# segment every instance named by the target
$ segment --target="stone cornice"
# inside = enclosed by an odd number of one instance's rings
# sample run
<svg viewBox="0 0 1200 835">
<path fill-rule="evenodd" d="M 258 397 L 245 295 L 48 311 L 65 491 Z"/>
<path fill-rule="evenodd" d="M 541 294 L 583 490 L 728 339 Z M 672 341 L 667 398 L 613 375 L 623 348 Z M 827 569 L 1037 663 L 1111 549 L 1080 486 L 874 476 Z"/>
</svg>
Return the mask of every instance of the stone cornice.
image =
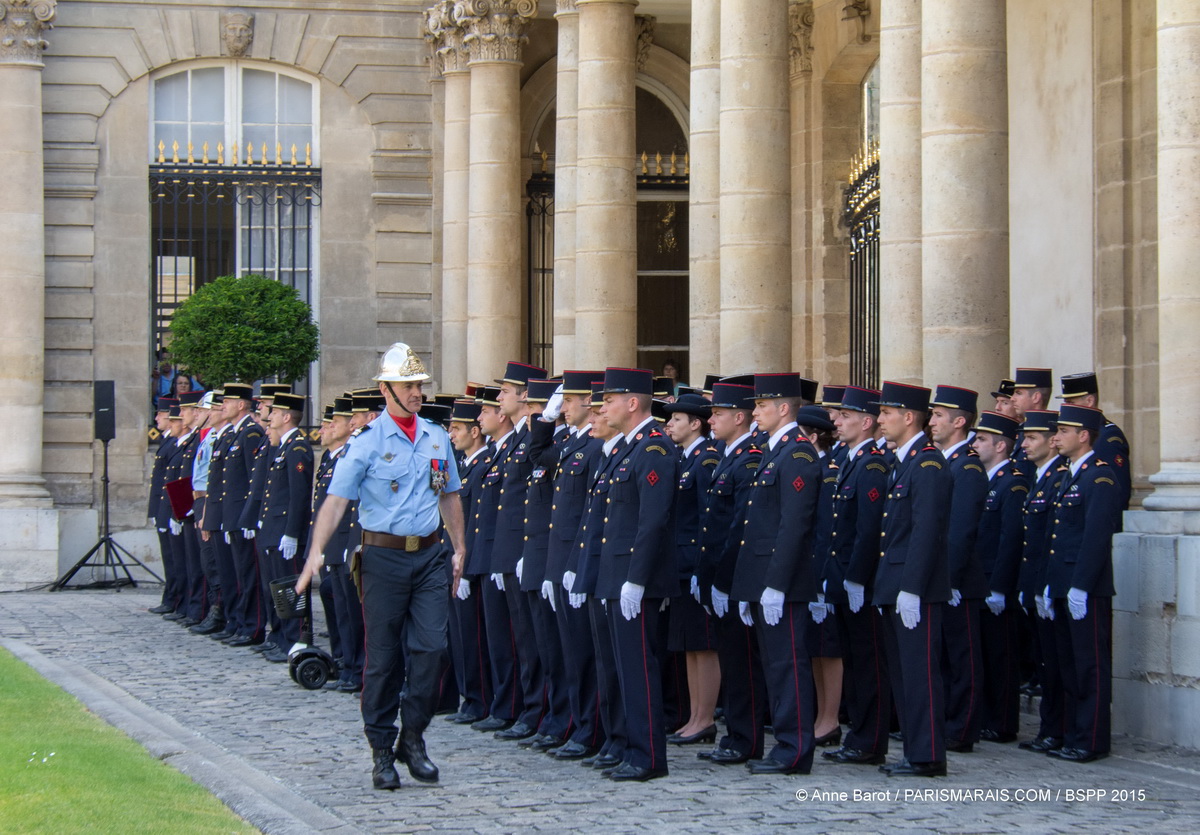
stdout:
<svg viewBox="0 0 1200 835">
<path fill-rule="evenodd" d="M 0 65 L 19 65 L 42 66 L 42 53 L 48 45 L 42 34 L 52 28 L 56 15 L 56 0 L 0 0 Z"/>
<path fill-rule="evenodd" d="M 520 62 L 522 46 L 528 40 L 525 30 L 528 24 L 537 14 L 537 0 L 458 0 L 454 6 L 454 20 L 466 34 L 463 40 L 471 63 L 482 62 Z"/>
<path fill-rule="evenodd" d="M 789 23 L 789 53 L 791 75 L 797 75 L 812 72 L 812 32 L 814 17 L 812 0 L 790 0 L 788 7 Z"/>
</svg>

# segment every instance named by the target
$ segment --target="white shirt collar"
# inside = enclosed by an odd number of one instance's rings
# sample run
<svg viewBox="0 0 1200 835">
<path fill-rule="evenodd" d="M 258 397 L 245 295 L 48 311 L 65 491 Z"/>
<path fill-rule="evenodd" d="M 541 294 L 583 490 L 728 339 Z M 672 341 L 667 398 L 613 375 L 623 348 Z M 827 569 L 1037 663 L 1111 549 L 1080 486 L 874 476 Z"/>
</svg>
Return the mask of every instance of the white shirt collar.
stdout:
<svg viewBox="0 0 1200 835">
<path fill-rule="evenodd" d="M 282 446 L 295 434 L 298 432 L 298 427 L 294 427 L 287 431 L 280 439 L 279 445 Z"/>
<path fill-rule="evenodd" d="M 238 431 L 252 418 L 248 412 L 242 416 L 233 426 L 234 431 Z"/>
<path fill-rule="evenodd" d="M 498 439 L 494 441 L 497 449 L 500 449 L 510 436 L 514 434 L 516 430 L 515 426 Z"/>
<path fill-rule="evenodd" d="M 1094 455 L 1094 450 L 1089 450 L 1087 453 L 1077 460 L 1071 462 L 1070 466 L 1072 478 L 1077 474 L 1082 466 L 1088 459 Z"/>
<path fill-rule="evenodd" d="M 902 463 L 907 457 L 910 450 L 917 442 L 925 437 L 923 432 L 919 432 L 911 438 L 896 450 L 897 460 Z"/>
<path fill-rule="evenodd" d="M 752 431 L 748 431 L 737 439 L 732 443 L 726 445 L 724 452 L 724 456 L 728 456 L 741 447 L 743 443 L 747 441 L 751 437 L 753 433 Z"/>
<path fill-rule="evenodd" d="M 1040 481 L 1041 479 L 1057 459 L 1057 456 L 1052 455 L 1041 465 L 1037 467 L 1036 480 Z"/>
<path fill-rule="evenodd" d="M 485 451 L 487 448 L 486 444 L 479 447 L 476 451 L 464 459 L 464 466 L 468 466 Z"/>
<path fill-rule="evenodd" d="M 768 443 L 769 449 L 773 451 L 775 448 L 780 438 L 785 434 L 799 426 L 794 420 L 774 432 L 770 437 Z"/>
<path fill-rule="evenodd" d="M 647 427 L 649 425 L 653 426 L 657 424 L 652 415 L 624 436 L 628 444 L 631 443 L 635 440 L 637 434 Z"/>
<path fill-rule="evenodd" d="M 941 450 L 944 458 L 948 460 L 954 453 L 957 450 L 968 442 L 965 438 L 964 440 L 957 443 L 950 447 Z"/>
<path fill-rule="evenodd" d="M 685 458 L 691 454 L 706 438 L 703 435 L 699 436 L 685 448 L 683 455 Z"/>
<path fill-rule="evenodd" d="M 996 473 L 1010 462 L 1006 458 L 987 470 L 987 476 L 989 481 L 992 480 Z"/>
<path fill-rule="evenodd" d="M 618 434 L 603 442 L 602 450 L 605 456 L 608 456 L 612 454 L 614 448 L 619 441 L 624 437 Z"/>
<path fill-rule="evenodd" d="M 851 448 L 848 452 L 847 459 L 853 459 L 860 449 L 871 443 L 873 443 L 875 439 L 869 436 L 867 438 Z"/>
<path fill-rule="evenodd" d="M 528 415 L 524 415 L 526 416 L 522 416 L 520 420 L 514 424 L 514 431 L 519 431 L 525 426 L 528 421 Z"/>
</svg>

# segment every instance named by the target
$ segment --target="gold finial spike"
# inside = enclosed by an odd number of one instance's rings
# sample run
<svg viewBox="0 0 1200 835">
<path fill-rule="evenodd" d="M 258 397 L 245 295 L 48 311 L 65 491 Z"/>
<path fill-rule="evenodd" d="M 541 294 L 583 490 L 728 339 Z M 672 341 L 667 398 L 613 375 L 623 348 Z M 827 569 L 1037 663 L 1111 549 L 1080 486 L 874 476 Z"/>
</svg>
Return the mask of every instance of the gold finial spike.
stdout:
<svg viewBox="0 0 1200 835">
<path fill-rule="evenodd" d="M 676 176 L 678 172 L 677 169 L 677 154 L 673 151 L 670 157 L 670 167 L 669 172 L 671 176 Z"/>
<path fill-rule="evenodd" d="M 209 164 L 208 154 L 209 144 L 207 141 L 202 144 L 202 164 Z"/>
<path fill-rule="evenodd" d="M 290 165 L 294 167 L 297 165 L 297 147 L 295 143 L 292 143 L 290 150 Z"/>
<path fill-rule="evenodd" d="M 172 149 L 173 153 L 172 158 L 172 163 L 178 164 L 179 160 L 178 152 L 179 148 L 179 144 L 177 140 L 172 142 Z"/>
<path fill-rule="evenodd" d="M 278 167 L 282 165 L 282 145 L 278 140 L 276 144 L 275 157 L 275 163 Z"/>
<path fill-rule="evenodd" d="M 662 165 L 662 156 L 661 152 L 656 152 L 655 158 L 656 168 L 655 173 L 657 176 L 661 176 L 663 172 Z"/>
<path fill-rule="evenodd" d="M 187 144 L 187 162 L 190 164 L 194 164 L 193 151 L 193 144 L 190 140 Z"/>
<path fill-rule="evenodd" d="M 305 150 L 305 165 L 311 167 L 312 163 L 311 152 L 311 144 L 306 143 Z"/>
<path fill-rule="evenodd" d="M 165 162 L 164 154 L 165 150 L 165 144 L 163 140 L 160 140 L 158 144 L 158 163 L 161 164 Z"/>
<path fill-rule="evenodd" d="M 254 162 L 253 157 L 254 148 L 252 142 L 247 142 L 246 151 L 246 164 L 251 166 Z"/>
<path fill-rule="evenodd" d="M 217 149 L 217 165 L 224 165 L 224 146 L 223 142 L 218 142 Z"/>
<path fill-rule="evenodd" d="M 540 155 L 541 163 L 541 173 L 546 174 L 548 170 L 548 152 L 543 150 Z"/>
<path fill-rule="evenodd" d="M 690 173 L 690 153 L 685 151 L 684 158 L 684 175 L 689 177 Z"/>
<path fill-rule="evenodd" d="M 232 146 L 232 165 L 237 166 L 239 163 L 239 145 L 236 141 Z"/>
<path fill-rule="evenodd" d="M 261 151 L 260 164 L 264 165 L 268 165 L 268 149 L 267 144 L 264 140 L 261 147 Z"/>
</svg>

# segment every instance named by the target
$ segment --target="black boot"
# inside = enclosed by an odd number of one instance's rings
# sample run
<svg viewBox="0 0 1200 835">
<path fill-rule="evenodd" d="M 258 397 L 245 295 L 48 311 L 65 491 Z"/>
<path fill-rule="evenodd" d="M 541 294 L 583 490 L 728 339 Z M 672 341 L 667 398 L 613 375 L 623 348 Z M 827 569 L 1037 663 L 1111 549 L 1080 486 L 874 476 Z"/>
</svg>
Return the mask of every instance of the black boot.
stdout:
<svg viewBox="0 0 1200 835">
<path fill-rule="evenodd" d="M 372 773 L 374 788 L 381 790 L 394 790 L 400 788 L 400 780 L 394 765 L 394 754 L 390 748 L 377 748 L 373 750 L 374 767 Z"/>
<path fill-rule="evenodd" d="M 397 742 L 395 756 L 401 762 L 406 764 L 412 777 L 420 782 L 433 783 L 438 782 L 439 774 L 438 769 L 429 759 L 426 753 L 425 744 L 421 733 L 406 730 L 402 730 Z"/>
<path fill-rule="evenodd" d="M 210 609 L 204 621 L 190 628 L 189 631 L 194 634 L 203 635 L 213 634 L 222 630 L 225 624 L 220 605 L 215 603 Z"/>
</svg>

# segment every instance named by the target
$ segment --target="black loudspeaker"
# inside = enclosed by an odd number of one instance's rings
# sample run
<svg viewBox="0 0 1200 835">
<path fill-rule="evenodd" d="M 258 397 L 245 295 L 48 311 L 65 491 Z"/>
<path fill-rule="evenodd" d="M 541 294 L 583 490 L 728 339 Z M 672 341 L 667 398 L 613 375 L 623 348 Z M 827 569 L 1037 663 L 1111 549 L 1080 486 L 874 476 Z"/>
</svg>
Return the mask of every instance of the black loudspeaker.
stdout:
<svg viewBox="0 0 1200 835">
<path fill-rule="evenodd" d="M 110 380 L 94 381 L 94 435 L 96 440 L 107 442 L 115 439 L 115 400 L 114 381 Z"/>
</svg>

